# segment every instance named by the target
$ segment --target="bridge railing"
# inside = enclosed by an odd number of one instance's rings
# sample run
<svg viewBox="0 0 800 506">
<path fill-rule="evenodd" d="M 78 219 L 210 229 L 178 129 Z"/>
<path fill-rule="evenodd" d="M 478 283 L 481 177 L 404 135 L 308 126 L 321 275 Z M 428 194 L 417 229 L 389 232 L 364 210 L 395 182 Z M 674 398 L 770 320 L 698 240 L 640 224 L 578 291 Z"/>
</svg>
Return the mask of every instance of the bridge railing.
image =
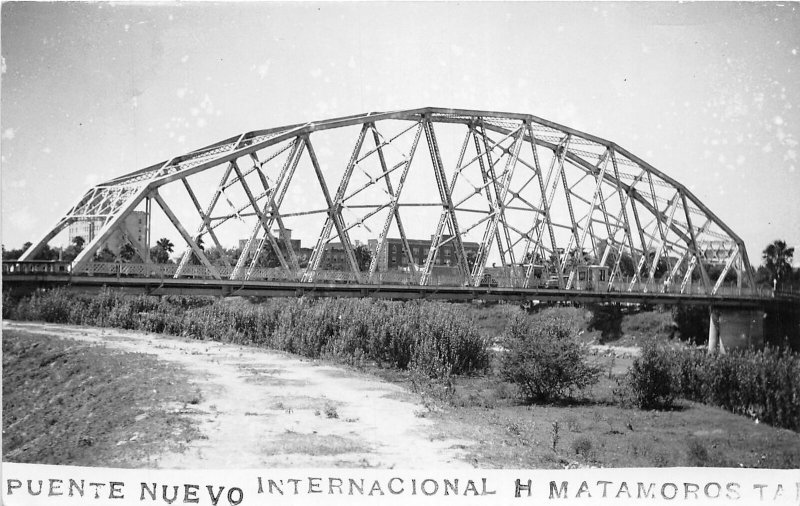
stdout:
<svg viewBox="0 0 800 506">
<path fill-rule="evenodd" d="M 105 262 L 90 262 L 79 272 L 72 271 L 70 262 L 54 261 L 2 261 L 2 271 L 4 275 L 20 275 L 107 276 L 145 278 L 173 278 L 178 268 L 177 264 Z M 603 282 L 593 285 L 587 282 L 575 283 L 570 291 L 620 292 L 662 294 L 707 295 L 705 287 L 699 283 L 690 283 L 683 287 L 683 292 L 679 283 L 664 284 L 659 280 L 638 281 L 631 283 L 630 279 L 617 278 L 610 284 Z M 800 286 L 787 284 L 776 291 L 766 286 L 740 287 L 733 283 L 723 283 L 714 295 L 724 297 L 751 297 L 768 298 L 783 295 L 800 295 Z M 510 273 L 486 274 L 480 284 L 480 288 L 556 288 L 541 278 L 528 278 Z M 362 272 L 361 283 L 379 285 L 420 285 L 422 272 L 384 271 L 374 273 L 371 277 Z M 281 268 L 254 268 L 249 280 L 258 281 L 295 282 L 301 279 L 303 271 L 289 272 Z M 359 282 L 351 271 L 321 270 L 314 274 L 313 283 L 353 284 Z M 461 287 L 468 285 L 463 275 L 433 273 L 428 280 L 428 286 Z M 181 278 L 208 279 L 212 278 L 208 269 L 201 265 L 186 265 L 181 274 Z M 217 272 L 222 279 L 229 279 L 233 268 L 228 266 L 216 266 Z"/>
<path fill-rule="evenodd" d="M 60 274 L 65 275 L 71 273 L 71 263 L 59 261 L 46 261 L 37 260 L 33 261 L 2 261 L 2 273 L 4 274 Z"/>
</svg>

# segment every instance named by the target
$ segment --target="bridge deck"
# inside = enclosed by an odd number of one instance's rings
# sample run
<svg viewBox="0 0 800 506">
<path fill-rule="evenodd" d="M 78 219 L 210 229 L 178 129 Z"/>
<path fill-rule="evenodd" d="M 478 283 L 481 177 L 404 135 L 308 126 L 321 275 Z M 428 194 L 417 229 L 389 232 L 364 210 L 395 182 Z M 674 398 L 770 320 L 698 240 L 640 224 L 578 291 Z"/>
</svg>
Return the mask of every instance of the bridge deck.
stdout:
<svg viewBox="0 0 800 506">
<path fill-rule="evenodd" d="M 193 295 L 283 297 L 309 296 L 364 297 L 395 299 L 418 299 L 512 301 L 570 301 L 588 303 L 612 303 L 708 305 L 747 308 L 762 307 L 766 304 L 781 303 L 800 303 L 800 296 L 788 294 L 779 294 L 775 297 L 731 294 L 710 296 L 703 294 L 691 294 L 648 292 L 574 290 L 536 288 L 398 285 L 392 284 L 321 283 L 282 281 L 254 281 L 97 276 L 71 276 L 45 273 L 41 274 L 7 274 L 3 276 L 4 287 L 26 288 L 63 286 L 73 290 L 90 292 L 108 288 L 120 289 L 127 292 L 157 295 Z"/>
</svg>

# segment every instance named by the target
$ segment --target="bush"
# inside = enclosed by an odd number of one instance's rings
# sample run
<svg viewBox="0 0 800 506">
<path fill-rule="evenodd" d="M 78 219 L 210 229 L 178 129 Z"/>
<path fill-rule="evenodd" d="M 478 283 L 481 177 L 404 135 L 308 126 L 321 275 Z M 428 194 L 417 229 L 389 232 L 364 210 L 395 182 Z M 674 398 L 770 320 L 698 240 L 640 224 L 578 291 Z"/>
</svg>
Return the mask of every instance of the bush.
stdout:
<svg viewBox="0 0 800 506">
<path fill-rule="evenodd" d="M 589 437 L 584 435 L 580 435 L 573 440 L 570 446 L 573 452 L 588 461 L 595 459 L 594 445 L 593 440 Z"/>
<path fill-rule="evenodd" d="M 588 364 L 585 359 L 586 349 L 575 338 L 568 323 L 559 318 L 552 317 L 535 321 L 520 314 L 509 325 L 508 333 L 504 341 L 506 352 L 502 358 L 501 375 L 505 380 L 515 384 L 519 389 L 521 396 L 528 401 L 547 401 L 572 395 L 575 391 L 598 382 L 600 372 L 600 368 Z"/>
<path fill-rule="evenodd" d="M 672 364 L 667 350 L 659 345 L 654 341 L 647 341 L 642 348 L 641 355 L 634 360 L 626 375 L 618 381 L 619 387 L 614 393 L 621 404 L 626 405 L 632 405 L 641 409 L 662 409 L 672 407 L 677 393 L 673 380 Z"/>
<path fill-rule="evenodd" d="M 132 296 L 105 289 L 97 295 L 75 294 L 56 289 L 16 301 L 4 294 L 3 314 L 15 319 L 114 327 L 266 347 L 314 358 L 327 357 L 356 366 L 368 360 L 385 366 L 414 370 L 432 378 L 446 378 L 453 374 L 469 374 L 484 371 L 489 365 L 488 342 L 479 336 L 475 322 L 458 306 L 435 302 L 391 302 L 366 299 L 270 299 L 261 305 L 242 302 L 219 301 L 209 297 L 180 297 Z"/>
<path fill-rule="evenodd" d="M 674 324 L 671 312 L 649 311 L 644 311 L 627 315 L 622 318 L 621 325 L 622 334 L 653 337 L 664 339 L 673 337 L 674 331 Z"/>
<path fill-rule="evenodd" d="M 620 402 L 645 409 L 670 407 L 676 397 L 720 407 L 734 413 L 747 416 L 758 421 L 793 430 L 800 430 L 800 355 L 785 349 L 767 348 L 763 350 L 736 350 L 726 355 L 710 355 L 701 349 L 679 349 L 671 350 L 648 343 L 642 350 L 642 356 L 636 359 L 615 392 Z"/>
</svg>

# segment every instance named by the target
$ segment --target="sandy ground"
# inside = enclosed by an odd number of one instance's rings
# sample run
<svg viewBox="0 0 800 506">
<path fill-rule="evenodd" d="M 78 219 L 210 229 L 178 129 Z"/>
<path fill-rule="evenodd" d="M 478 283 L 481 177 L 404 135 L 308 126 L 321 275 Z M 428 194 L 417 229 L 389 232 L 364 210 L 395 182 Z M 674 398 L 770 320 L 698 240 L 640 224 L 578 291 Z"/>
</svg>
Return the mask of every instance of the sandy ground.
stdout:
<svg viewBox="0 0 800 506">
<path fill-rule="evenodd" d="M 400 387 L 364 374 L 281 353 L 256 348 L 109 329 L 6 321 L 3 327 L 23 331 L 54 333 L 64 337 L 101 344 L 125 351 L 155 354 L 161 359 L 181 365 L 190 373 L 203 398 L 198 404 L 172 407 L 197 418 L 203 437 L 190 443 L 186 451 L 155 456 L 148 464 L 153 467 L 175 468 L 342 467 L 415 468 L 466 468 L 471 466 L 460 458 L 470 441 L 432 439 L 433 422 L 425 417 L 427 410 L 411 395 Z"/>
</svg>

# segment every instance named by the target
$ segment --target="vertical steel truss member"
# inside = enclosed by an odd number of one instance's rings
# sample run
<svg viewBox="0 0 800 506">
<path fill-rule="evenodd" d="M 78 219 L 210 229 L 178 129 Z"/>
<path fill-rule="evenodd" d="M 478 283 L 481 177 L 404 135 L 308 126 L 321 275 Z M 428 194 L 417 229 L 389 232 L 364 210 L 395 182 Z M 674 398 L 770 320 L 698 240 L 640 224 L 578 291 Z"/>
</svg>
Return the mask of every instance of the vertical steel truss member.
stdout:
<svg viewBox="0 0 800 506">
<path fill-rule="evenodd" d="M 369 126 L 373 133 L 373 137 L 379 157 L 381 167 L 389 195 L 391 199 L 390 209 L 379 237 L 377 246 L 372 256 L 369 269 L 370 280 L 375 272 L 384 247 L 385 240 L 393 218 L 397 226 L 409 264 L 414 270 L 414 259 L 404 229 L 398 209 L 398 204 L 422 131 L 422 125 L 418 124 L 411 149 L 402 163 L 403 169 L 396 191 L 392 186 L 383 152 L 383 146 L 380 139 L 380 135 L 374 123 L 370 123 Z"/>
<path fill-rule="evenodd" d="M 591 221 L 596 208 L 598 196 L 602 202 L 602 185 L 606 171 L 608 159 L 608 152 L 606 152 L 601 162 L 602 166 L 599 175 L 593 173 L 596 179 L 596 185 L 593 193 L 589 211 L 585 218 L 586 224 L 582 229 L 581 236 L 576 246 L 578 255 L 581 255 L 584 247 L 586 236 L 592 226 Z M 566 287 L 568 289 L 572 287 L 576 271 L 573 269 L 570 273 Z M 591 233 L 593 242 L 595 237 Z"/>
<path fill-rule="evenodd" d="M 488 160 L 488 171 L 483 159 L 481 145 L 479 140 L 478 133 L 474 126 L 470 125 L 469 127 L 471 131 L 475 146 L 483 183 L 486 188 L 491 181 L 493 183 L 496 179 L 492 176 L 494 172 L 488 147 L 486 140 L 485 128 L 480 129 L 483 138 L 485 154 Z M 505 267 L 506 262 L 500 235 L 499 230 L 495 230 L 495 234 L 502 263 Z M 491 191 L 487 189 L 485 193 L 490 213 L 495 209 L 495 200 Z M 476 189 L 478 192 L 480 189 Z"/>
<path fill-rule="evenodd" d="M 494 185 L 497 199 L 496 205 L 490 212 L 491 217 L 485 229 L 483 237 L 476 257 L 475 264 L 472 274 L 472 282 L 473 286 L 479 286 L 483 273 L 485 263 L 494 238 L 496 234 L 498 222 L 504 213 L 505 207 L 505 201 L 511 180 L 518 158 L 524 134 L 524 128 L 520 126 L 512 144 L 512 148 L 513 154 L 507 159 L 505 167 L 500 177 L 499 186 L 497 179 L 494 177 Z M 502 258 L 502 243 L 497 244 L 500 249 Z M 510 238 L 506 244 L 510 245 Z M 507 228 L 504 227 L 507 236 Z"/>
<path fill-rule="evenodd" d="M 209 261 L 203 251 L 196 242 L 187 232 L 172 211 L 168 205 L 159 194 L 157 190 L 153 190 L 150 196 L 154 198 L 172 223 L 200 261 L 208 270 L 211 275 L 214 279 L 222 279 L 216 269 Z"/>
<path fill-rule="evenodd" d="M 463 282 L 478 285 L 491 254 L 510 272 L 524 262 L 526 277 L 518 286 L 527 286 L 536 262 L 553 260 L 558 273 L 570 272 L 566 285 L 559 275 L 560 288 L 573 288 L 575 271 L 566 262 L 574 247 L 580 253 L 590 243 L 596 258 L 603 243 L 606 247 L 598 264 L 610 267 L 609 288 L 621 271 L 620 260 L 629 253 L 635 268 L 628 290 L 656 284 L 666 292 L 680 278 L 683 293 L 697 268 L 703 283 L 691 289 L 710 296 L 722 290 L 725 276 L 735 268 L 740 294 L 756 288 L 745 245 L 733 231 L 682 184 L 610 141 L 530 115 L 484 111 L 426 108 L 365 114 L 244 133 L 99 184 L 87 190 L 21 257 L 22 261 L 34 259 L 48 243 L 74 223 L 90 222 L 99 228 L 71 265 L 75 275 L 94 268 L 95 255 L 116 234 L 135 247 L 142 262 L 150 262 L 152 198 L 177 230 L 185 248 L 174 276 L 251 279 L 265 248 L 272 247 L 282 267 L 282 277 L 313 283 L 334 230 L 343 247 L 351 278 L 363 281 L 348 232 L 380 211 L 388 213 L 381 223 L 367 281 L 372 283 L 393 222 L 397 225 L 404 255 L 413 270 L 415 259 L 409 244 L 412 237 L 431 237 L 431 246 L 417 282 L 428 285 L 438 250 L 452 242 Z M 327 191 L 331 176 L 325 173 L 309 138 L 346 127 L 361 128 L 347 164 L 333 196 Z M 288 217 L 318 215 L 321 225 L 309 262 L 302 274 L 284 222 Z M 249 235 L 236 265 L 223 253 L 218 267 L 212 264 L 198 243 L 206 235 L 220 251 L 232 235 L 226 223 L 234 219 L 246 225 Z M 284 198 L 289 190 L 307 182 L 295 180 L 294 173 L 306 150 L 323 198 L 302 208 Z M 159 188 L 173 183 L 183 186 L 200 221 L 192 235 L 173 211 L 179 204 Z M 437 184 L 439 198 L 421 202 L 406 202 L 413 161 L 413 175 L 431 173 Z M 450 139 L 463 128 L 467 131 L 450 180 L 442 157 L 440 139 Z M 357 190 L 348 190 L 353 172 L 365 158 L 374 155 L 382 173 Z M 145 211 L 142 242 L 126 229 L 126 218 L 135 210 Z M 350 199 L 367 187 L 374 188 L 380 202 L 354 205 Z M 202 186 L 191 177 L 206 172 L 220 182 L 201 197 Z M 435 229 L 429 215 L 422 222 L 411 213 L 424 208 L 439 209 Z M 468 264 L 464 241 L 479 243 L 474 265 Z M 464 170 L 477 161 L 482 182 L 473 184 Z M 414 157 L 423 131 L 431 159 Z M 453 190 L 463 188 L 467 182 L 475 191 L 456 203 Z M 705 266 L 709 263 L 724 266 L 719 277 L 711 279 Z M 540 159 L 541 149 L 553 153 L 546 175 Z M 478 219 L 465 228 L 458 223 L 466 213 L 478 213 Z M 464 203 L 481 192 L 481 209 L 471 209 Z M 361 154 L 366 135 L 372 135 L 375 147 Z M 667 259 L 668 270 L 656 281 L 657 265 Z M 468 144 L 475 143 L 476 157 L 464 162 Z M 266 164 L 280 157 L 280 166 L 277 176 Z M 401 153 L 399 162 L 389 162 L 388 149 Z M 349 223 L 342 217 L 343 210 L 360 215 Z M 227 201 L 231 209 L 217 210 L 220 197 Z M 395 125 L 402 125 L 399 134 L 384 137 Z M 594 181 L 592 195 L 581 181 Z M 193 256 L 200 260 L 201 266 L 188 266 Z M 523 186 L 516 181 L 524 171 Z M 437 128 L 445 133 L 437 139 Z"/>
<path fill-rule="evenodd" d="M 544 221 L 546 224 L 550 239 L 553 256 L 556 262 L 556 270 L 560 272 L 560 264 L 557 253 L 557 246 L 554 232 L 550 216 L 550 202 L 552 201 L 547 199 L 545 189 L 549 182 L 555 160 L 554 156 L 547 178 L 547 182 L 543 181 L 542 173 L 537 150 L 537 143 L 534 136 L 530 121 L 526 121 L 526 125 L 535 165 L 536 174 L 539 185 L 540 195 L 540 203 L 539 208 L 544 216 Z M 525 286 L 527 286 L 532 274 L 537 252 L 543 250 L 540 246 L 542 232 L 538 232 L 533 251 L 532 260 L 527 268 L 526 273 Z M 532 237 L 529 236 L 526 243 L 523 259 L 527 256 L 531 243 Z M 533 227 L 540 231 L 539 225 L 542 221 L 538 215 Z"/>
<path fill-rule="evenodd" d="M 292 265 L 296 274 L 300 270 L 298 263 L 290 242 L 286 236 L 280 213 L 280 208 L 306 144 L 300 139 L 296 139 L 290 143 L 291 151 L 282 168 L 277 179 L 268 196 L 269 202 L 268 206 L 272 214 L 269 223 L 270 230 L 274 221 L 278 222 L 285 239 L 285 245 L 290 254 Z M 257 265 L 258 260 L 263 251 L 267 241 L 266 237 L 262 237 L 246 273 L 245 278 L 250 279 Z M 256 223 L 250 238 L 240 256 L 239 262 L 243 265 L 246 261 L 253 242 L 261 229 L 260 224 Z M 269 190 L 267 182 L 263 184 L 265 190 Z M 237 273 L 235 267 L 232 280 Z M 237 269 L 242 268 L 237 261 Z M 290 276 L 295 278 L 297 274 Z"/>
<path fill-rule="evenodd" d="M 227 165 L 215 192 L 204 214 L 198 209 L 202 220 L 194 236 L 195 241 L 202 236 L 204 229 L 210 229 L 209 217 L 213 211 L 219 199 L 222 195 L 226 184 L 232 170 L 232 164 L 233 160 L 230 160 Z M 179 278 L 188 264 L 191 257 L 191 245 L 188 245 L 177 270 L 174 277 Z M 242 134 L 237 140 L 234 146 L 235 150 L 242 142 L 247 134 Z"/>
<path fill-rule="evenodd" d="M 303 137 L 321 188 L 325 197 L 328 211 L 328 217 L 319 236 L 317 244 L 313 252 L 303 279 L 305 281 L 313 281 L 314 273 L 319 267 L 332 227 L 336 227 L 338 236 L 356 279 L 361 280 L 358 264 L 341 215 L 342 206 L 346 190 L 368 129 L 368 125 L 364 122 L 350 160 L 343 176 L 336 194 L 332 201 L 315 153 L 308 136 Z"/>
<path fill-rule="evenodd" d="M 452 200 L 452 192 L 460 172 L 455 172 L 450 185 L 448 186 L 446 175 L 443 167 L 430 117 L 425 117 L 423 124 L 428 144 L 434 173 L 436 180 L 443 209 L 435 235 L 432 241 L 431 248 L 421 279 L 421 284 L 426 285 L 429 279 L 436 252 L 442 243 L 443 224 L 448 224 L 451 237 L 455 243 L 458 265 L 466 279 L 469 275 L 469 268 L 466 260 L 466 256 Z M 461 150 L 461 154 L 456 167 L 461 166 L 465 149 L 465 145 Z"/>
<path fill-rule="evenodd" d="M 483 175 L 483 160 L 479 158 L 483 178 L 485 184 L 487 177 L 491 181 L 494 192 L 494 200 L 491 199 L 491 193 L 488 188 L 485 190 L 491 206 L 493 202 L 499 204 L 499 218 L 506 242 L 504 247 L 499 231 L 495 232 L 499 252 L 502 265 L 506 266 L 506 252 L 509 256 L 508 263 L 514 264 L 513 250 L 511 248 L 511 242 L 505 216 L 505 207 L 502 203 L 501 196 L 501 190 L 494 169 L 495 162 L 492 161 L 492 150 L 496 147 L 500 146 L 500 142 L 511 135 L 511 133 L 496 143 L 490 150 L 485 125 L 481 120 L 480 127 L 480 132 L 482 137 L 487 163 L 487 175 Z M 519 147 L 517 147 L 517 153 L 516 157 L 518 157 Z M 524 132 L 520 130 L 520 135 L 523 136 Z M 479 149 L 477 143 L 475 148 Z"/>
</svg>

